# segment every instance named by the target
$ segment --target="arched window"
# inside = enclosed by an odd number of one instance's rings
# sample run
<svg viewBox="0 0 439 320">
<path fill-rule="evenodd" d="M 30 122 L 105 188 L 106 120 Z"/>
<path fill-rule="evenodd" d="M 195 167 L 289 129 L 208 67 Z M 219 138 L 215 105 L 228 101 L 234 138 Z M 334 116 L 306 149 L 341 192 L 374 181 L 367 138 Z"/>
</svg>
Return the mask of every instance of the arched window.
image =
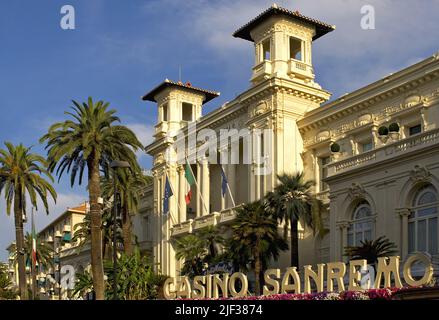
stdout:
<svg viewBox="0 0 439 320">
<path fill-rule="evenodd" d="M 431 254 L 437 254 L 439 241 L 438 236 L 438 194 L 435 188 L 431 185 L 426 185 L 417 192 L 413 200 L 413 209 L 408 221 L 408 234 L 409 252 L 427 252 Z"/>
<path fill-rule="evenodd" d="M 362 201 L 356 206 L 354 210 L 350 227 L 348 228 L 348 232 L 347 236 L 348 246 L 360 246 L 362 241 L 368 240 L 372 240 L 374 236 L 374 217 L 372 213 L 371 207 L 367 201 Z"/>
</svg>

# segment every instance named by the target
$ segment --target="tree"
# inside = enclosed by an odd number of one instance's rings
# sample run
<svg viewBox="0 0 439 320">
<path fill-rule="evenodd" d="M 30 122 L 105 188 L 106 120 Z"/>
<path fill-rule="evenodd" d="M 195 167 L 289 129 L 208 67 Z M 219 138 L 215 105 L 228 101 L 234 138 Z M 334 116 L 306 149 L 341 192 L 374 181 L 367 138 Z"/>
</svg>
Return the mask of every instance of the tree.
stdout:
<svg viewBox="0 0 439 320">
<path fill-rule="evenodd" d="M 113 231 L 113 215 L 111 206 L 105 206 L 102 211 L 102 224 L 101 228 L 102 234 L 102 255 L 104 259 L 110 259 L 112 252 L 113 248 L 112 244 L 113 238 L 112 239 Z M 91 220 L 90 215 L 86 215 L 83 220 L 83 221 L 74 225 L 74 235 L 71 241 L 77 244 L 76 250 L 80 252 L 84 245 L 91 242 Z M 122 238 L 119 231 L 116 236 L 117 236 L 117 242 L 122 242 Z M 120 222 L 119 218 L 116 222 L 118 225 L 118 229 L 120 229 Z"/>
<path fill-rule="evenodd" d="M 53 250 L 52 246 L 47 245 L 46 243 L 41 241 L 42 240 L 37 236 L 36 247 L 36 261 L 40 269 L 43 268 L 46 270 L 53 265 L 53 257 L 52 259 Z M 23 251 L 25 255 L 26 259 L 30 261 L 32 254 L 32 236 L 30 233 L 26 233 L 24 240 Z M 14 263 L 18 263 L 15 245 L 14 243 L 11 247 L 13 254 L 10 256 L 14 259 Z"/>
<path fill-rule="evenodd" d="M 75 296 L 85 297 L 88 293 L 93 291 L 93 281 L 92 277 L 90 273 L 86 271 L 82 272 L 84 273 L 80 273 L 76 274 L 76 280 L 74 288 L 72 294 L 75 298 Z"/>
<path fill-rule="evenodd" d="M 375 240 L 368 240 L 360 241 L 361 245 L 359 246 L 345 247 L 345 256 L 349 257 L 349 259 L 353 260 L 366 259 L 368 264 L 376 265 L 379 257 L 386 257 L 391 256 L 397 252 L 397 246 L 383 235 Z"/>
<path fill-rule="evenodd" d="M 225 240 L 218 230 L 215 226 L 209 226 L 200 230 L 197 235 L 205 243 L 205 247 L 207 250 L 207 254 L 204 258 L 205 263 L 209 264 L 214 262 L 219 255 L 218 246 L 225 244 Z"/>
<path fill-rule="evenodd" d="M 0 149 L 0 195 L 3 191 L 6 201 L 6 211 L 9 216 L 13 204 L 14 210 L 14 215 L 16 234 L 16 247 L 19 278 L 19 288 L 21 299 L 28 299 L 26 279 L 24 243 L 23 228 L 23 217 L 26 213 L 26 198 L 27 196 L 33 206 L 37 209 L 37 198 L 41 199 L 47 214 L 49 213 L 48 200 L 49 195 L 56 201 L 57 194 L 50 183 L 54 180 L 46 168 L 48 163 L 42 156 L 30 152 L 31 149 L 20 144 L 16 146 L 8 142 L 5 142 L 6 149 Z M 50 180 L 45 180 L 44 176 Z"/>
<path fill-rule="evenodd" d="M 190 234 L 176 240 L 175 241 L 176 258 L 179 260 L 184 260 L 183 267 L 181 273 L 190 277 L 193 278 L 194 276 L 202 274 L 205 265 L 204 260 L 207 254 L 206 246 L 206 242 L 196 235 Z"/>
<path fill-rule="evenodd" d="M 9 277 L 8 272 L 7 266 L 1 263 L 0 264 L 0 300 L 4 299 L 7 300 L 11 300 L 16 298 L 16 294 L 12 288 L 12 283 Z"/>
<path fill-rule="evenodd" d="M 81 103 L 73 101 L 72 112 L 65 113 L 74 119 L 52 125 L 47 134 L 40 139 L 41 143 L 47 142 L 46 149 L 48 150 L 49 168 L 51 172 L 55 171 L 59 178 L 66 172 L 70 174 L 72 187 L 75 183 L 75 179 L 79 175 L 79 184 L 82 183 L 83 172 L 87 167 L 88 175 L 88 187 L 90 207 L 91 231 L 91 264 L 96 298 L 100 300 L 104 299 L 104 280 L 101 231 L 101 206 L 98 200 L 101 196 L 100 181 L 100 169 L 107 175 L 110 160 L 120 160 L 127 161 L 133 169 L 137 164 L 135 153 L 139 148 L 144 148 L 133 132 L 125 126 L 114 124 L 121 121 L 115 116 L 116 110 L 108 110 L 109 104 L 102 101 L 95 103 L 90 97 L 87 102 Z"/>
<path fill-rule="evenodd" d="M 303 173 L 298 173 L 294 175 L 284 174 L 278 176 L 279 184 L 275 187 L 273 191 L 268 193 L 266 197 L 266 207 L 281 223 L 285 221 L 284 237 L 287 238 L 288 223 L 290 227 L 290 239 L 291 261 L 291 266 L 299 267 L 298 232 L 298 223 L 300 222 L 305 226 L 312 228 L 315 234 L 323 237 L 328 231 L 323 227 L 322 216 L 322 204 L 313 193 L 312 189 L 314 182 L 305 180 Z"/>
<path fill-rule="evenodd" d="M 117 280 L 118 298 L 122 300 L 136 300 L 155 299 L 158 297 L 160 289 L 163 285 L 167 277 L 159 274 L 155 274 L 151 263 L 147 256 L 142 257 L 139 248 L 135 247 L 132 254 L 130 255 L 123 253 L 118 261 L 117 268 Z M 113 265 L 111 261 L 105 261 L 105 269 L 108 276 L 108 283 L 112 284 L 114 280 Z M 114 296 L 112 292 L 113 288 L 110 288 L 107 293 L 109 297 Z"/>
<path fill-rule="evenodd" d="M 280 251 L 288 249 L 288 245 L 278 232 L 278 224 L 276 219 L 265 207 L 261 202 L 257 201 L 236 209 L 237 215 L 231 226 L 232 234 L 229 244 L 228 249 L 234 263 L 245 270 L 250 261 L 255 273 L 255 291 L 256 295 L 261 295 L 261 280 L 263 272 L 271 259 L 277 260 L 279 256 Z"/>
<path fill-rule="evenodd" d="M 136 213 L 145 188 L 151 181 L 151 177 L 145 176 L 138 167 L 137 169 L 131 171 L 123 170 L 118 170 L 116 180 L 117 187 L 120 199 L 120 203 L 122 220 L 122 234 L 124 251 L 127 255 L 131 255 L 133 252 L 133 242 L 132 227 L 131 214 Z M 114 177 L 103 177 L 101 180 L 101 187 L 104 200 L 108 201 L 113 200 L 114 192 Z"/>
</svg>

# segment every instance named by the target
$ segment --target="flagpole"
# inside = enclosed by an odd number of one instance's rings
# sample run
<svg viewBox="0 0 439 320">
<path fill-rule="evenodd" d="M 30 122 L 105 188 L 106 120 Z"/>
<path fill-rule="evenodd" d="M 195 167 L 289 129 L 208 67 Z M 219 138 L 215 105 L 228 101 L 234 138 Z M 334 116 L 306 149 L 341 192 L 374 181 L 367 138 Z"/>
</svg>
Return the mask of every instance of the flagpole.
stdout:
<svg viewBox="0 0 439 320">
<path fill-rule="evenodd" d="M 36 281 L 36 244 L 34 218 L 34 208 L 33 205 L 31 210 L 32 238 L 32 243 L 31 260 L 31 264 L 32 290 L 32 297 L 34 301 L 36 297 L 36 288 L 37 290 Z"/>
<path fill-rule="evenodd" d="M 209 211 L 206 206 L 203 195 L 202 196 L 201 189 L 199 187 L 197 180 L 191 167 L 188 161 L 186 156 L 186 166 L 187 164 L 189 168 L 193 177 L 197 188 L 200 192 L 196 192 L 200 194 L 200 197 L 203 203 L 204 208 L 208 214 L 209 212 Z"/>
<path fill-rule="evenodd" d="M 230 197 L 232 202 L 233 207 L 237 206 L 236 205 L 231 191 L 228 179 L 227 178 L 226 174 L 222 165 L 220 165 L 223 172 L 226 177 L 227 181 L 227 188 L 229 192 Z"/>
<path fill-rule="evenodd" d="M 179 210 L 182 211 L 181 208 L 181 207 L 178 200 L 178 195 L 176 194 L 171 182 L 168 179 L 169 183 L 169 184 L 173 194 L 174 195 L 176 196 L 176 200 Z M 173 221 L 171 213 L 171 209 L 169 209 L 171 218 L 171 221 L 174 225 L 175 223 L 175 221 Z"/>
</svg>

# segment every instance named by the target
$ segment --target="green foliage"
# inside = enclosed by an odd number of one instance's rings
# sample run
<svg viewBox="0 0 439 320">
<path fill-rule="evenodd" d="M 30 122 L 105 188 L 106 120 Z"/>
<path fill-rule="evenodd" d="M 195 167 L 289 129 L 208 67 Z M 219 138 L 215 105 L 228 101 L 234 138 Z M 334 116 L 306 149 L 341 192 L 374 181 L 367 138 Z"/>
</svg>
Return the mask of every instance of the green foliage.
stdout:
<svg viewBox="0 0 439 320">
<path fill-rule="evenodd" d="M 281 251 L 288 249 L 288 245 L 278 232 L 278 223 L 275 217 L 268 211 L 264 209 L 264 205 L 257 201 L 252 203 L 244 205 L 236 210 L 237 215 L 231 226 L 232 235 L 227 244 L 227 251 L 235 266 L 242 270 L 248 270 L 248 266 L 253 267 L 256 259 L 261 259 L 263 269 L 268 265 L 270 259 L 277 260 Z"/>
<path fill-rule="evenodd" d="M 102 240 L 103 256 L 109 255 L 112 251 L 113 219 L 113 215 L 111 207 L 106 207 L 102 212 L 102 224 L 101 228 L 102 232 Z M 88 214 L 84 216 L 83 221 L 74 225 L 74 234 L 71 241 L 78 244 L 76 250 L 78 254 L 79 254 L 84 246 L 91 241 L 91 216 Z M 117 242 L 120 243 L 122 242 L 122 238 L 120 232 L 117 232 Z M 121 224 L 120 219 L 116 221 L 118 229 L 120 231 Z"/>
<path fill-rule="evenodd" d="M 4 192 L 6 200 L 6 211 L 9 216 L 14 197 L 19 197 L 21 200 L 21 209 L 25 214 L 26 208 L 25 194 L 27 194 L 32 205 L 37 209 L 37 196 L 41 199 L 47 214 L 49 210 L 47 201 L 49 193 L 55 201 L 57 196 L 54 189 L 50 183 L 53 182 L 52 176 L 46 169 L 47 164 L 46 159 L 39 155 L 29 151 L 32 149 L 24 147 L 22 144 L 15 146 L 9 142 L 5 142 L 6 149 L 0 149 L 0 193 Z M 46 176 L 50 182 L 44 179 L 42 176 Z"/>
<path fill-rule="evenodd" d="M 389 133 L 389 129 L 387 127 L 383 126 L 381 126 L 380 128 L 379 126 L 378 133 L 381 136 L 387 136 Z"/>
<path fill-rule="evenodd" d="M 17 293 L 12 288 L 12 282 L 11 282 L 8 274 L 8 270 L 6 265 L 0 263 L 0 300 L 11 300 L 16 299 L 17 295 Z"/>
<path fill-rule="evenodd" d="M 93 281 L 92 276 L 89 272 L 85 271 L 82 273 L 76 274 L 76 280 L 74 288 L 72 295 L 75 296 L 85 297 L 87 293 L 91 292 L 93 289 Z"/>
<path fill-rule="evenodd" d="M 190 277 L 202 274 L 205 267 L 205 259 L 208 254 L 208 250 L 206 248 L 206 241 L 195 235 L 190 234 L 178 239 L 176 239 L 175 242 L 176 258 L 179 260 L 184 260 L 183 267 L 181 273 Z"/>
<path fill-rule="evenodd" d="M 134 253 L 131 255 L 122 254 L 117 263 L 117 278 L 118 298 L 122 300 L 135 300 L 156 299 L 159 297 L 160 291 L 167 277 L 163 275 L 158 275 L 154 273 L 153 267 L 146 256 L 142 257 L 138 248 L 135 248 Z M 107 294 L 110 299 L 113 295 L 113 287 L 112 287 L 114 276 L 112 262 L 107 260 L 104 264 L 105 271 L 108 276 Z"/>
<path fill-rule="evenodd" d="M 335 142 L 332 144 L 331 144 L 330 148 L 331 152 L 336 153 L 340 152 L 341 148 L 339 144 Z"/>
<path fill-rule="evenodd" d="M 53 261 L 52 257 L 53 251 L 53 247 L 41 241 L 41 240 L 38 236 L 36 243 L 36 260 L 40 266 L 47 270 L 47 269 L 53 265 Z M 27 261 L 31 259 L 32 251 L 32 236 L 30 233 L 26 233 L 24 244 L 23 249 L 24 247 L 25 256 L 27 257 Z M 15 244 L 12 244 L 11 249 L 12 254 L 11 255 L 15 263 L 17 262 L 17 255 L 16 251 Z"/>
<path fill-rule="evenodd" d="M 400 128 L 401 127 L 397 124 L 399 123 L 391 123 L 389 126 L 389 131 L 392 132 L 399 132 Z"/>
<path fill-rule="evenodd" d="M 71 112 L 65 112 L 65 114 L 70 116 L 74 119 L 54 124 L 49 128 L 48 133 L 40 139 L 40 143 L 47 142 L 46 149 L 48 149 L 49 168 L 52 173 L 58 165 L 56 173 L 60 179 L 65 170 L 70 174 L 72 187 L 75 183 L 77 175 L 81 184 L 85 167 L 92 161 L 97 159 L 100 163 L 103 171 L 108 174 L 110 161 L 114 159 L 128 161 L 133 169 L 138 168 L 135 151 L 144 148 L 133 132 L 125 126 L 119 125 L 114 125 L 121 120 L 115 116 L 116 110 L 108 110 L 109 104 L 103 101 L 94 102 L 90 97 L 88 101 L 81 104 L 72 100 L 73 106 Z"/>
<path fill-rule="evenodd" d="M 323 220 L 323 205 L 321 201 L 316 198 L 312 189 L 314 182 L 309 180 L 305 180 L 303 173 L 298 173 L 294 175 L 285 174 L 278 177 L 280 183 L 274 188 L 273 192 L 269 192 L 266 197 L 266 208 L 281 222 L 286 221 L 285 226 L 288 227 L 288 222 L 292 221 L 299 221 L 304 225 L 310 227 L 316 235 L 322 237 L 329 231 L 324 227 Z"/>
<path fill-rule="evenodd" d="M 368 264 L 376 264 L 379 257 L 387 257 L 397 253 L 397 246 L 384 236 L 382 236 L 374 240 L 369 240 L 361 241 L 361 246 L 347 247 L 345 249 L 345 254 L 343 254 L 353 260 L 363 259 L 367 260 Z"/>
</svg>

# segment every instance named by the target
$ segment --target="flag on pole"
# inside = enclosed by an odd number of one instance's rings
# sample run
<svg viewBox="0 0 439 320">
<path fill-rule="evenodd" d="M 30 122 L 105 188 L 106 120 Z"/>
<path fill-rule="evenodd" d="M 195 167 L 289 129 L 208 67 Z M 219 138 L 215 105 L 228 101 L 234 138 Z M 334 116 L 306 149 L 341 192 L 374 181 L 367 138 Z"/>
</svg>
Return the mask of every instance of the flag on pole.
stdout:
<svg viewBox="0 0 439 320">
<path fill-rule="evenodd" d="M 222 197 L 226 197 L 225 196 L 228 186 L 228 181 L 222 166 L 220 166 L 221 168 L 222 186 L 221 184 L 222 192 Z"/>
<path fill-rule="evenodd" d="M 33 269 L 36 265 L 37 259 L 37 235 L 36 233 L 34 219 L 34 214 L 32 209 L 32 250 L 31 255 L 32 259 L 32 263 Z"/>
<path fill-rule="evenodd" d="M 166 176 L 164 193 L 163 204 L 163 214 L 166 215 L 169 213 L 169 198 L 174 195 L 173 194 L 170 183 L 168 179 L 168 176 Z"/>
<path fill-rule="evenodd" d="M 191 201 L 192 196 L 192 192 L 191 188 L 196 182 L 195 183 L 195 178 L 192 173 L 192 171 L 188 163 L 186 163 L 185 170 L 185 176 L 188 186 L 188 191 L 185 196 L 185 199 L 186 205 L 189 205 Z"/>
</svg>

